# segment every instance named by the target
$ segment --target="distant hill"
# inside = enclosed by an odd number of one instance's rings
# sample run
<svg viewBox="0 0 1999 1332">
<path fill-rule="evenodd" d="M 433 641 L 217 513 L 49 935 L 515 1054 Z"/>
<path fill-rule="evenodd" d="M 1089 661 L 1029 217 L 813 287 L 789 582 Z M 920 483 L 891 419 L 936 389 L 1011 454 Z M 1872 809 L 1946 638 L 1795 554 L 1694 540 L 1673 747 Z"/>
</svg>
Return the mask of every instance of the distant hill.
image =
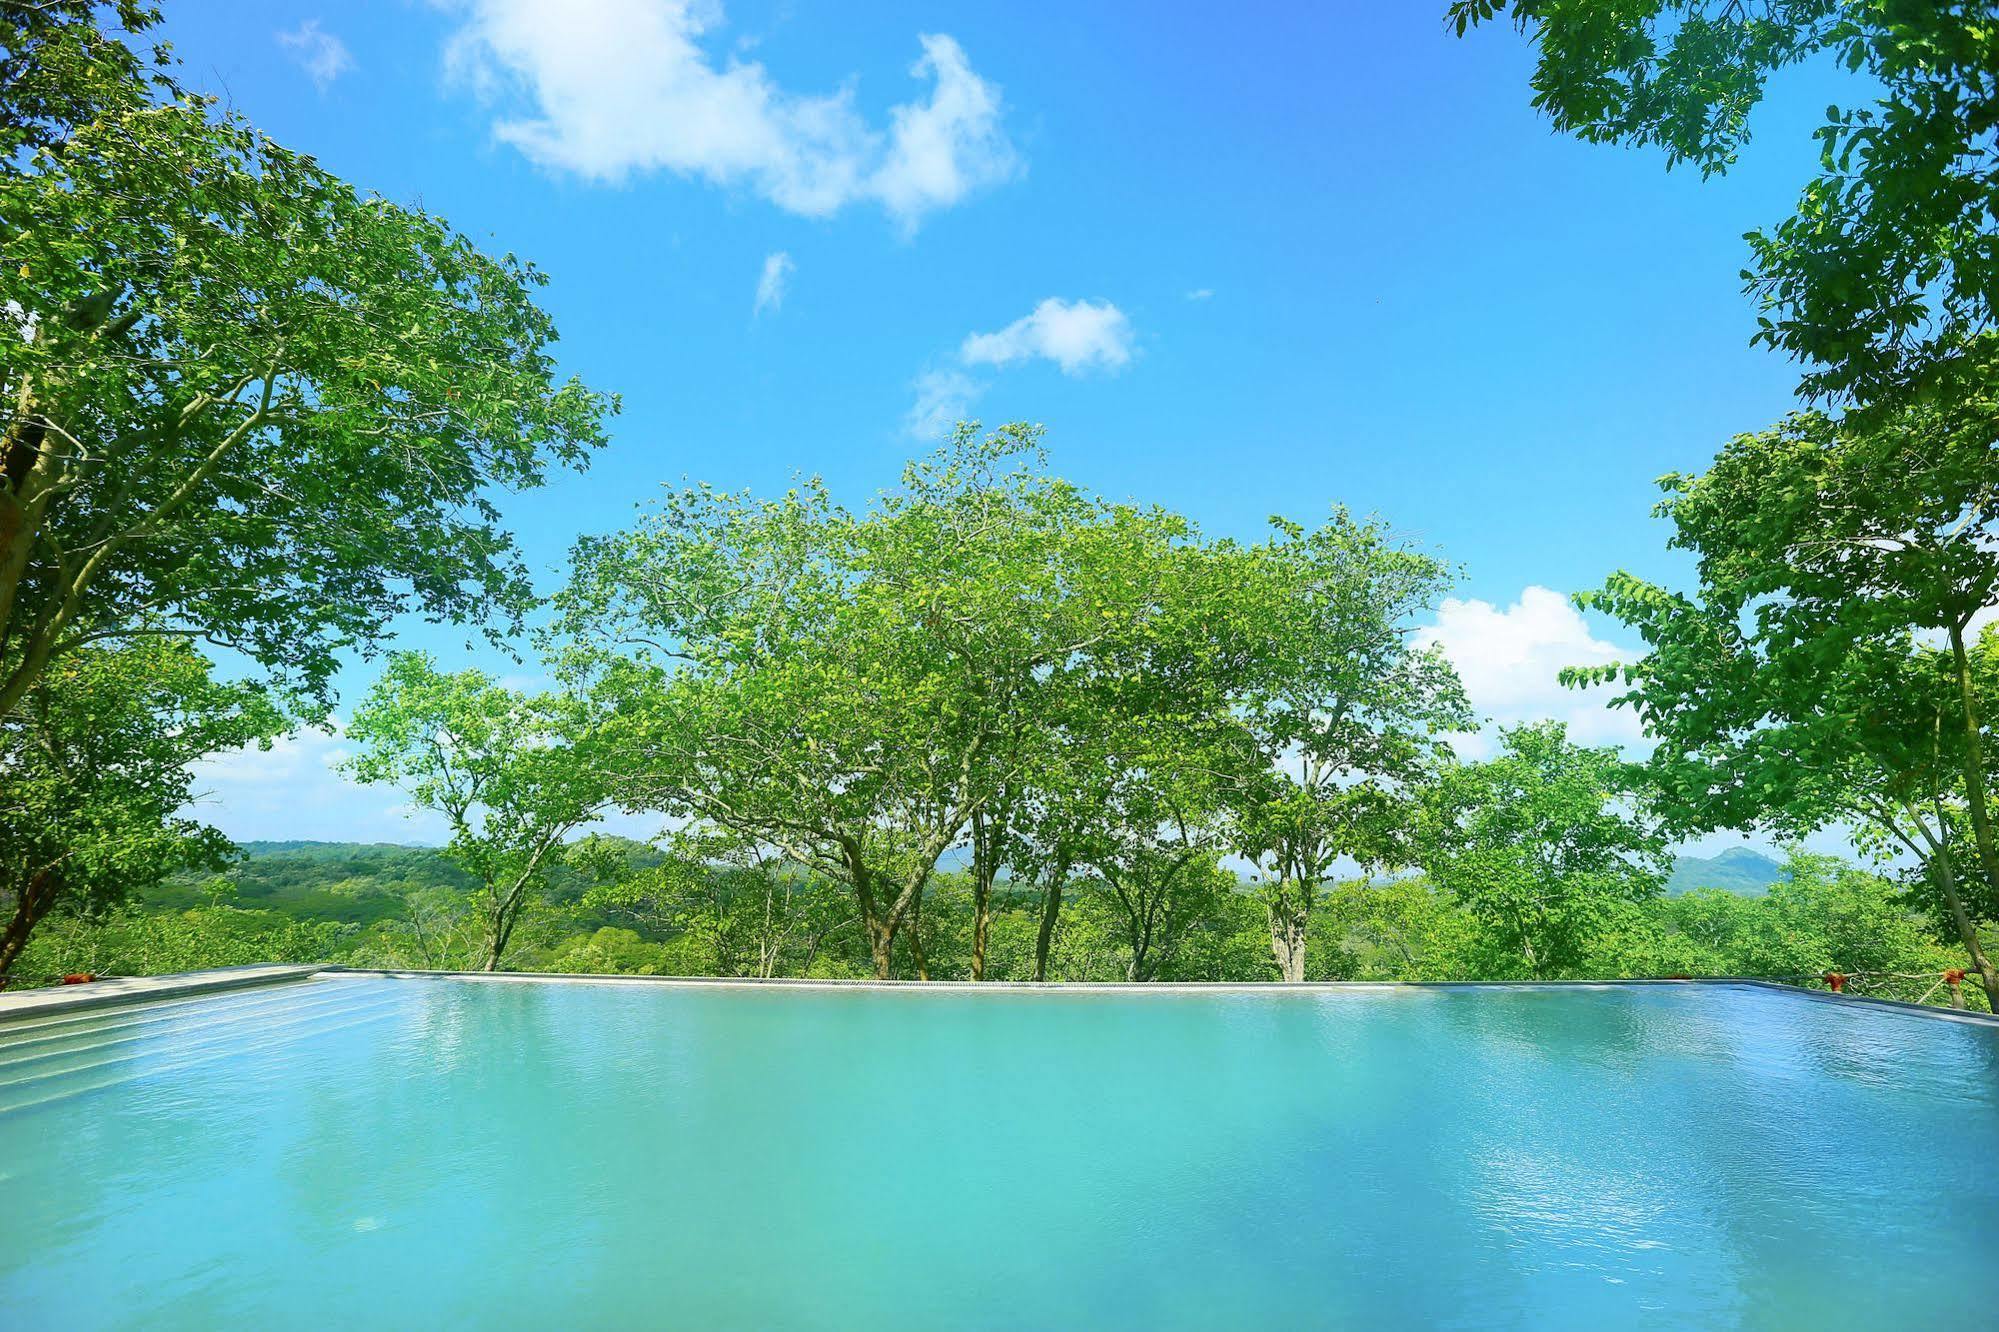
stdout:
<svg viewBox="0 0 1999 1332">
<path fill-rule="evenodd" d="M 1718 888 L 1745 896 L 1763 896 L 1771 886 L 1787 877 L 1782 864 L 1750 848 L 1733 848 L 1713 857 L 1678 856 L 1665 887 L 1666 896 L 1677 896 L 1697 888 Z"/>
</svg>

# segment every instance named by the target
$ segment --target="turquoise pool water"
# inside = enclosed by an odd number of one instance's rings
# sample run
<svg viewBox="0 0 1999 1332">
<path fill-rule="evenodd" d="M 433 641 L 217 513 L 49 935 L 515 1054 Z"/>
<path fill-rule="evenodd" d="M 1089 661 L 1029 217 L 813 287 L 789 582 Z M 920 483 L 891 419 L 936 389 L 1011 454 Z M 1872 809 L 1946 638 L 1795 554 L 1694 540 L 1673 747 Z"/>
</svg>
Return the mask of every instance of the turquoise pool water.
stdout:
<svg viewBox="0 0 1999 1332">
<path fill-rule="evenodd" d="M 1999 1314 L 1999 1030 L 1740 986 L 1169 994 L 753 989 L 347 977 L 0 1029 L 0 1326 L 10 1327 L 1213 1327 L 1994 1326 Z"/>
</svg>

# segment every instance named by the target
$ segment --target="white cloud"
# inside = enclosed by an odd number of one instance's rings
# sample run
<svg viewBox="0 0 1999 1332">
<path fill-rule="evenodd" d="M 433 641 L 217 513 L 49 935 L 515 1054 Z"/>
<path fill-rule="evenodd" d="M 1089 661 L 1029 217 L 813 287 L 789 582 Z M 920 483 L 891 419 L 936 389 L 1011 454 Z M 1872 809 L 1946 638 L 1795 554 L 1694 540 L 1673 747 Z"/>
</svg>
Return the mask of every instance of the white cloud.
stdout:
<svg viewBox="0 0 1999 1332">
<path fill-rule="evenodd" d="M 968 365 L 988 364 L 1003 367 L 1035 356 L 1055 361 L 1065 374 L 1076 375 L 1093 368 L 1116 370 L 1131 360 L 1133 333 L 1127 316 L 1113 304 L 1047 298 L 1030 313 L 995 333 L 975 333 L 964 339 L 959 358 Z"/>
<path fill-rule="evenodd" d="M 905 416 L 904 425 L 906 432 L 917 439 L 934 442 L 950 432 L 957 422 L 969 417 L 972 403 L 986 387 L 957 369 L 925 372 L 914 381 L 915 401 Z"/>
<path fill-rule="evenodd" d="M 778 251 L 770 254 L 764 260 L 756 291 L 753 314 L 760 315 L 767 310 L 774 312 L 781 308 L 791 274 L 796 267 L 788 252 Z"/>
<path fill-rule="evenodd" d="M 307 19 L 295 30 L 277 32 L 276 38 L 293 56 L 320 90 L 325 91 L 342 73 L 354 67 L 351 53 L 340 38 L 322 30 L 318 19 Z"/>
<path fill-rule="evenodd" d="M 1209 300 L 1214 294 L 1212 289 L 1203 287 L 1190 290 L 1185 293 L 1185 299 L 1191 302 L 1199 302 Z"/>
<path fill-rule="evenodd" d="M 950 205 L 982 186 L 1009 178 L 1018 168 L 1018 158 L 1000 126 L 1002 110 L 999 88 L 976 75 L 958 44 L 946 35 L 925 35 L 919 38 L 924 54 L 910 69 L 912 78 L 935 80 L 929 102 L 901 104 L 890 111 L 892 124 L 887 151 L 871 179 L 871 192 L 897 217 L 911 220 L 932 209 Z"/>
<path fill-rule="evenodd" d="M 926 97 L 892 107 L 886 131 L 871 126 L 856 107 L 852 86 L 824 95 L 798 94 L 780 87 L 761 63 L 717 55 L 702 43 L 722 22 L 721 6 L 711 0 L 455 0 L 463 21 L 446 46 L 447 72 L 486 97 L 515 101 L 525 109 L 497 120 L 494 134 L 542 165 L 611 183 L 638 171 L 665 170 L 727 186 L 743 186 L 789 212 L 824 217 L 856 202 L 874 202 L 908 229 L 928 213 L 1016 174 L 1020 161 L 1003 127 L 1000 90 L 976 74 L 955 39 L 939 33 L 918 36 L 922 52 L 909 73 L 931 84 Z"/>
<path fill-rule="evenodd" d="M 1571 740 L 1590 745 L 1632 745 L 1642 742 L 1641 727 L 1632 711 L 1605 707 L 1606 691 L 1565 689 L 1557 678 L 1561 668 L 1635 659 L 1638 653 L 1595 637 L 1584 618 L 1560 592 L 1529 585 L 1514 604 L 1503 609 L 1483 600 L 1445 599 L 1433 624 L 1418 631 L 1418 644 L 1439 646 L 1454 664 L 1475 711 L 1502 726 L 1550 718 L 1566 722 Z M 1458 748 L 1469 757 L 1482 757 L 1494 751 L 1497 738 L 1489 733 L 1464 738 Z"/>
</svg>

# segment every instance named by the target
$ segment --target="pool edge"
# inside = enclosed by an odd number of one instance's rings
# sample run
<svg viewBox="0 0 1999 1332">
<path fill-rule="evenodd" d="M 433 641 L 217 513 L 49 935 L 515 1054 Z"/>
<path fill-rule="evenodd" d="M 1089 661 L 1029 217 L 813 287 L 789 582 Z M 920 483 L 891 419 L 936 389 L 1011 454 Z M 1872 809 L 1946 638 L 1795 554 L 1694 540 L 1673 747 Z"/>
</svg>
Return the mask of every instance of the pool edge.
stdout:
<svg viewBox="0 0 1999 1332">
<path fill-rule="evenodd" d="M 105 979 L 80 985 L 0 993 L 0 1030 L 15 1019 L 301 982 L 318 976 L 415 980 L 444 979 L 473 982 L 629 985 L 693 989 L 804 990 L 873 990 L 912 993 L 946 993 L 1083 995 L 1105 993 L 1184 995 L 1244 993 L 1285 994 L 1508 990 L 1542 991 L 1652 987 L 1736 987 L 1770 991 L 1813 1002 L 1881 1010 L 1985 1026 L 1999 1026 L 1999 1015 L 1858 995 L 1837 995 L 1750 977 L 1652 978 L 1558 981 L 1112 982 L 935 981 L 811 978 L 680 977 L 578 973 L 498 972 L 345 967 L 328 964 L 249 964 L 235 967 L 159 976 Z"/>
<path fill-rule="evenodd" d="M 460 971 L 325 966 L 318 974 L 412 980 L 439 979 L 501 983 L 578 983 L 692 988 L 871 990 L 907 992 L 1083 994 L 1104 993 L 1175 994 L 1268 993 L 1346 993 L 1490 989 L 1542 991 L 1652 987 L 1734 987 L 1758 989 L 1822 1003 L 1876 1009 L 1985 1026 L 1999 1026 L 1999 1015 L 1858 995 L 1837 995 L 1759 978 L 1739 977 L 1655 978 L 1554 981 L 1328 981 L 1306 982 L 1127 982 L 931 981 L 813 978 L 689 977 L 584 973 Z"/>
<path fill-rule="evenodd" d="M 104 978 L 80 984 L 0 993 L 0 1030 L 10 1021 L 31 1017 L 226 992 L 239 989 L 295 983 L 335 969 L 319 965 L 297 964 L 248 964 L 227 968 L 145 977 Z"/>
</svg>

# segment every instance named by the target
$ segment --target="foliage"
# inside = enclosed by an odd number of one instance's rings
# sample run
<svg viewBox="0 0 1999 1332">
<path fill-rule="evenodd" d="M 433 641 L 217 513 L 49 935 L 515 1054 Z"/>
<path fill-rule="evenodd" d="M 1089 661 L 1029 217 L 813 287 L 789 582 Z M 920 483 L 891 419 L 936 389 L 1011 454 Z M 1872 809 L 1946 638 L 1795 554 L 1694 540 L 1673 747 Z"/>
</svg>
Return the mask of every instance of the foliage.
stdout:
<svg viewBox="0 0 1999 1332">
<path fill-rule="evenodd" d="M 552 465 L 580 466 L 597 443 L 608 401 L 575 382 L 555 383 L 550 320 L 530 300 L 541 274 L 511 257 L 491 259 L 436 218 L 366 195 L 206 102 L 117 104 L 65 128 L 60 151 L 42 150 L 25 173 L 0 175 L 0 301 L 21 323 L 19 335 L 0 338 L 0 388 L 7 404 L 0 487 L 0 713 L 10 710 L 51 663 L 91 642 L 164 633 L 197 634 L 235 648 L 321 701 L 340 649 L 376 643 L 386 622 L 405 611 L 486 624 L 497 639 L 532 598 L 530 586 L 486 492 L 534 488 Z"/>
<path fill-rule="evenodd" d="M 32 151 L 60 151 L 70 127 L 93 119 L 107 109 L 140 105 L 153 90 L 176 91 L 166 69 L 167 53 L 163 45 L 144 50 L 139 41 L 159 23 L 159 9 L 147 0 L 15 0 L 0 7 L 0 175 L 17 170 Z"/>
<path fill-rule="evenodd" d="M 215 681 L 208 662 L 181 639 L 149 639 L 121 647 L 95 646 L 70 654 L 44 675 L 10 713 L 0 714 L 0 907 L 7 915 L 0 937 L 0 984 L 4 982 L 35 927 L 51 910 L 100 910 L 186 866 L 220 867 L 231 850 L 226 840 L 185 813 L 195 790 L 189 764 L 219 751 L 271 740 L 283 723 L 260 688 Z"/>
<path fill-rule="evenodd" d="M 1441 733 L 1468 727 L 1472 720 L 1456 675 L 1439 651 L 1412 645 L 1416 616 L 1434 605 L 1450 578 L 1449 568 L 1428 554 L 1400 545 L 1380 522 L 1356 520 L 1338 508 L 1323 526 L 1311 530 L 1275 519 L 1273 537 L 1253 547 L 1219 543 L 1228 632 L 1238 636 L 1250 676 L 1236 706 L 1260 756 L 1260 788 L 1243 800 L 1236 814 L 1237 851 L 1258 865 L 1273 957 L 1281 978 L 1300 981 L 1306 975 L 1310 914 L 1319 892 L 1342 857 L 1374 869 L 1407 864 L 1412 791 L 1442 752 Z"/>
<path fill-rule="evenodd" d="M 1034 430 L 1013 425 L 981 439 L 967 426 L 939 457 L 907 469 L 902 489 L 858 516 L 835 504 L 815 481 L 770 502 L 698 488 L 673 492 L 642 527 L 578 544 L 574 580 L 560 601 L 573 643 L 568 666 L 617 716 L 614 773 L 621 804 L 683 816 L 847 884 L 857 904 L 878 975 L 889 975 L 895 941 L 916 917 L 940 856 L 960 840 L 971 821 L 1018 799 L 1022 777 L 1043 753 L 1035 735 L 1050 703 L 1146 610 L 1128 572 L 1171 538 L 1176 526 L 1154 515 L 1093 501 L 1039 470 Z M 927 974 L 919 931 L 906 936 L 916 974 Z"/>
<path fill-rule="evenodd" d="M 439 849 L 255 846 L 219 880 L 189 873 L 105 913 L 57 912 L 30 943 L 16 971 L 29 984 L 71 972 L 142 974 L 264 960 L 337 962 L 360 966 L 467 968 L 480 945 L 474 891 Z M 1805 982 L 1828 971 L 1859 972 L 1849 988 L 1898 998 L 1948 1001 L 1939 980 L 1954 954 L 1937 941 L 1926 913 L 1892 880 L 1822 857 L 1793 854 L 1782 882 L 1761 898 L 1703 888 L 1677 898 L 1644 897 L 1612 903 L 1587 955 L 1571 969 L 1576 977 L 1766 976 Z M 727 862 L 707 867 L 717 882 L 700 889 L 692 865 L 677 870 L 684 887 L 630 913 L 611 899 L 648 894 L 666 861 L 626 843 L 581 877 L 566 865 L 517 934 L 507 965 L 533 971 L 643 975 L 756 975 L 754 941 L 764 890 Z M 1421 875 L 1331 885 L 1312 912 L 1311 980 L 1444 981 L 1515 979 L 1527 975 L 1523 955 L 1496 945 L 1484 922 L 1449 892 Z M 1265 982 L 1273 977 L 1263 905 L 1254 892 L 1222 875 L 1179 919 L 1175 943 L 1149 962 L 1150 980 Z M 871 954 L 846 885 L 793 868 L 782 876 L 794 918 L 831 924 L 817 940 L 794 928 L 769 971 L 772 976 L 849 978 L 871 974 Z M 1124 981 L 1132 961 L 1122 913 L 1097 884 L 1078 878 L 1065 895 L 1047 975 L 1061 981 Z M 989 975 L 996 979 L 1029 980 L 1043 897 L 1001 881 L 992 904 Z M 940 974 L 966 974 L 971 948 L 969 876 L 944 870 L 925 899 L 925 951 Z M 427 925 L 419 937 L 408 914 L 385 913 L 357 923 L 339 905 L 363 882 L 402 901 Z M 737 916 L 735 949 L 726 957 L 717 951 L 716 904 Z M 356 864 L 380 869 L 379 878 L 351 874 Z M 1985 1006 L 1975 984 L 1964 995 L 1973 1007 Z"/>
<path fill-rule="evenodd" d="M 75 974 L 106 975 L 156 975 L 260 963 L 314 963 L 340 956 L 352 937 L 352 929 L 329 921 L 291 919 L 279 913 L 249 910 L 218 903 L 180 911 L 154 912 L 124 906 L 101 915 L 56 915 L 28 944 L 19 969 L 32 982 Z"/>
<path fill-rule="evenodd" d="M 1669 476 L 1660 514 L 1675 523 L 1674 545 L 1697 555 L 1698 598 L 1676 595 L 1625 574 L 1579 600 L 1637 628 L 1651 651 L 1639 662 L 1568 673 L 1574 682 L 1618 681 L 1658 745 L 1649 764 L 1662 814 L 1678 832 L 1761 827 L 1789 837 L 1847 820 L 1861 824 L 1882 852 L 1911 857 L 1989 989 L 1999 982 L 1980 940 L 1978 921 L 1999 916 L 1999 839 L 1994 833 L 1991 794 L 1998 760 L 1987 732 L 1999 671 L 1999 634 L 1970 637 L 1975 616 L 1999 598 L 1999 550 L 1989 538 L 1999 513 L 1993 455 L 1940 431 L 1927 413 L 1910 412 L 1892 430 L 1800 413 L 1776 429 L 1733 439 L 1705 476 Z"/>
<path fill-rule="evenodd" d="M 1501 733 L 1501 753 L 1490 761 L 1448 767 L 1426 793 L 1419 837 L 1428 877 L 1480 921 L 1486 946 L 1524 961 L 1527 975 L 1537 979 L 1578 974 L 1618 904 L 1648 901 L 1658 895 L 1668 869 L 1667 840 L 1647 814 L 1617 751 L 1571 745 L 1560 722 L 1518 726 Z"/>
<path fill-rule="evenodd" d="M 359 748 L 345 766 L 359 781 L 399 785 L 416 807 L 442 814 L 452 834 L 446 853 L 478 882 L 477 907 L 483 925 L 476 966 L 497 971 L 522 913 L 552 865 L 568 854 L 570 834 L 596 817 L 605 800 L 592 766 L 596 756 L 593 729 L 584 704 L 563 694 L 523 695 L 474 670 L 445 675 L 425 654 L 399 653 L 389 659 L 386 671 L 348 726 L 347 735 Z"/>
<path fill-rule="evenodd" d="M 1795 215 L 1749 237 L 1753 259 L 1744 279 L 1764 309 L 1756 340 L 1808 363 L 1803 392 L 1845 411 L 1838 417 L 1808 412 L 1731 443 L 1706 478 L 1666 477 L 1677 543 L 1700 554 L 1701 595 L 1684 599 L 1622 574 L 1588 601 L 1640 627 L 1654 652 L 1622 677 L 1661 747 L 1655 768 L 1675 825 L 1804 828 L 1857 817 L 1879 842 L 1914 858 L 1987 988 L 1999 995 L 1999 978 L 1979 935 L 1999 896 L 1999 841 L 1991 810 L 1990 684 L 1999 648 L 1972 639 L 1972 617 L 1999 600 L 1999 469 L 1999 328 L 1999 29 L 1985 5 L 1884 0 L 1650 0 L 1610 6 L 1567 0 L 1458 0 L 1449 12 L 1460 34 L 1508 9 L 1538 45 L 1534 101 L 1562 129 L 1594 141 L 1652 144 L 1711 173 L 1731 164 L 1770 72 L 1817 56 L 1835 58 L 1881 93 L 1868 108 L 1827 108 L 1818 177 L 1807 184 Z"/>
<path fill-rule="evenodd" d="M 598 881 L 581 899 L 583 907 L 633 922 L 651 936 L 680 935 L 672 963 L 705 974 L 758 978 L 810 973 L 829 939 L 845 934 L 854 921 L 840 899 L 815 889 L 814 881 L 793 867 L 768 860 L 754 846 L 682 833 L 673 839 L 671 854 L 641 868 L 621 847 L 594 858 L 593 869 Z M 571 852 L 572 863 L 592 857 L 595 847 Z"/>
<path fill-rule="evenodd" d="M 1962 965 L 1936 938 L 1924 912 L 1912 910 L 1906 896 L 1893 881 L 1826 857 L 1797 852 L 1787 861 L 1787 875 L 1762 898 L 1746 898 L 1707 888 L 1661 903 L 1657 911 L 1628 915 L 1606 938 L 1604 960 L 1619 967 L 1604 974 L 1751 976 L 1806 981 L 1832 971 L 1862 974 L 1852 988 L 1907 999 L 1944 999 L 1937 982 L 1944 971 Z M 1975 987 L 1965 997 L 1974 1003 L 1979 998 Z"/>
</svg>

